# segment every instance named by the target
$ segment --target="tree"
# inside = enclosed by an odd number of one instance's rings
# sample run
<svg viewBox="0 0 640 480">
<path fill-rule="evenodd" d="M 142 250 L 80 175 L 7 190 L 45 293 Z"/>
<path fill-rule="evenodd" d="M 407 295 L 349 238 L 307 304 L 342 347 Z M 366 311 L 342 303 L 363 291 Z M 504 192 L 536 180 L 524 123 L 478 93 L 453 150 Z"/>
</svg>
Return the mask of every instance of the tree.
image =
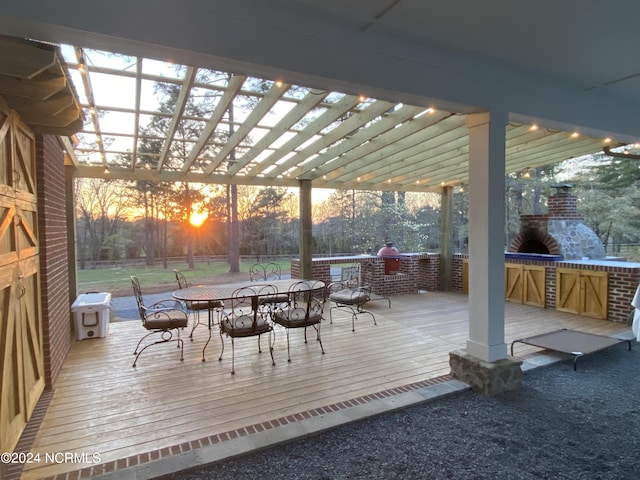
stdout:
<svg viewBox="0 0 640 480">
<path fill-rule="evenodd" d="M 258 191 L 246 212 L 247 216 L 244 223 L 245 229 L 244 241 L 247 251 L 256 256 L 258 262 L 261 255 L 276 255 L 284 242 L 283 232 L 281 225 L 288 220 L 288 215 L 282 204 L 292 194 L 285 189 L 268 187 Z"/>
<path fill-rule="evenodd" d="M 80 268 L 85 268 L 85 261 L 111 260 L 123 258 L 129 242 L 124 229 L 126 213 L 130 205 L 130 199 L 122 193 L 126 190 L 122 181 L 105 181 L 98 179 L 77 179 L 75 185 L 78 226 L 78 251 L 80 262 Z"/>
<path fill-rule="evenodd" d="M 608 174 L 601 176 L 597 179 L 592 176 L 592 172 L 588 171 L 574 176 L 575 190 L 579 204 L 579 212 L 585 217 L 585 222 L 600 238 L 604 244 L 612 246 L 614 252 L 619 251 L 619 245 L 623 242 L 636 242 L 640 237 L 640 189 L 634 184 L 618 190 L 609 188 L 608 184 L 602 183 L 602 178 L 610 178 Z"/>
</svg>

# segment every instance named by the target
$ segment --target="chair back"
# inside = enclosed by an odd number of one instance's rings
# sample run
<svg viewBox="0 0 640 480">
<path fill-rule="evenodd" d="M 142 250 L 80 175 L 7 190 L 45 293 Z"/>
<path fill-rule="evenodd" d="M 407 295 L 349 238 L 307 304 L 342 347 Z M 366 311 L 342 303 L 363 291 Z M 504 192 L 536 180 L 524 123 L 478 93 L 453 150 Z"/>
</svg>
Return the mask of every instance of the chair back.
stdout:
<svg viewBox="0 0 640 480">
<path fill-rule="evenodd" d="M 361 270 L 361 264 L 357 263 L 347 267 L 342 267 L 341 272 L 341 281 L 352 287 L 356 287 L 360 284 Z"/>
<path fill-rule="evenodd" d="M 287 310 L 287 314 L 290 320 L 308 320 L 311 318 L 322 317 L 327 295 L 327 290 L 323 282 L 315 280 L 304 280 L 294 283 L 289 289 L 290 304 Z"/>
<path fill-rule="evenodd" d="M 141 291 L 140 282 L 136 276 L 132 276 L 130 277 L 132 284 L 133 291 L 136 299 L 137 307 L 139 312 L 140 318 L 144 324 L 145 320 L 145 308 Z"/>
<path fill-rule="evenodd" d="M 185 276 L 181 272 L 174 268 L 174 272 L 176 280 L 178 284 L 179 289 L 188 288 L 188 284 Z"/>
<path fill-rule="evenodd" d="M 252 286 L 240 287 L 233 292 L 230 304 L 230 310 L 225 317 L 225 319 L 233 329 L 240 331 L 248 331 L 258 333 L 258 321 L 267 317 L 270 313 L 264 309 L 269 307 L 268 300 L 274 298 L 277 293 L 276 287 L 272 285 L 261 285 L 257 286 Z"/>
<path fill-rule="evenodd" d="M 256 263 L 251 266 L 249 272 L 251 281 L 262 281 L 277 280 L 281 279 L 281 267 L 277 263 L 272 262 L 268 263 Z"/>
</svg>

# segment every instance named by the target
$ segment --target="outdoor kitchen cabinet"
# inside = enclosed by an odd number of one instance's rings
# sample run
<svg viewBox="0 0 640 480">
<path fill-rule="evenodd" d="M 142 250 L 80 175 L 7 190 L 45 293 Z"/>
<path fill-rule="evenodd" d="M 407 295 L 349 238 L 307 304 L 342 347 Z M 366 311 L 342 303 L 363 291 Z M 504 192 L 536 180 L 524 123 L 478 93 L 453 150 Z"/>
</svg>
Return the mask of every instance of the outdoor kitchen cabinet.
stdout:
<svg viewBox="0 0 640 480">
<path fill-rule="evenodd" d="M 530 305 L 545 308 L 546 283 L 546 267 L 537 265 L 528 265 L 513 263 L 505 263 L 505 300 L 510 302 Z M 468 294 L 469 263 L 467 259 L 463 260 L 462 276 L 462 292 Z"/>
<path fill-rule="evenodd" d="M 545 280 L 546 270 L 544 266 L 518 264 L 514 263 L 505 263 L 505 299 L 510 302 L 536 306 L 544 308 L 545 304 L 546 281 Z"/>
<path fill-rule="evenodd" d="M 556 268 L 556 310 L 602 319 L 607 319 L 608 303 L 608 272 L 564 268 Z"/>
</svg>

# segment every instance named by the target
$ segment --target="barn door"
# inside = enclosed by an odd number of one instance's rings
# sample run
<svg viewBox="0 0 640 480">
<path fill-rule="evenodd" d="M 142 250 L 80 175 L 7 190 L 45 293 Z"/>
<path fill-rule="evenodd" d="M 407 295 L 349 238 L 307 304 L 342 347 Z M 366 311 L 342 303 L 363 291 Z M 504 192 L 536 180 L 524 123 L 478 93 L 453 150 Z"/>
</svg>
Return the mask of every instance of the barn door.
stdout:
<svg viewBox="0 0 640 480">
<path fill-rule="evenodd" d="M 0 451 L 7 452 L 13 450 L 44 388 L 44 362 L 42 341 L 43 337 L 40 302 L 38 243 L 37 232 L 37 204 L 35 171 L 35 139 L 33 134 L 14 114 L 0 110 L 0 435 Z"/>
</svg>

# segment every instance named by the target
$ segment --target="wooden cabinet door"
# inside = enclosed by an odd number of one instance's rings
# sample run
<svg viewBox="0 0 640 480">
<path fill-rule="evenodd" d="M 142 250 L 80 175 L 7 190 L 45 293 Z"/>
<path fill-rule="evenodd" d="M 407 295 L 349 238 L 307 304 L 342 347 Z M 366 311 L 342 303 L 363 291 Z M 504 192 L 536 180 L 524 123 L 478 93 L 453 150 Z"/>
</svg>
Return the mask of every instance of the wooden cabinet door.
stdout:
<svg viewBox="0 0 640 480">
<path fill-rule="evenodd" d="M 25 125 L 12 113 L 0 109 L 0 451 L 8 452 L 12 451 L 33 411 L 44 388 L 43 328 L 40 301 L 39 258 L 37 231 L 37 200 L 35 174 L 35 137 Z"/>
<path fill-rule="evenodd" d="M 543 266 L 525 265 L 523 271 L 523 280 L 524 286 L 523 299 L 523 303 L 529 305 L 536 306 L 544 308 L 546 304 L 546 268 Z"/>
<path fill-rule="evenodd" d="M 608 310 L 608 274 L 604 272 L 598 272 L 586 270 L 558 268 L 556 272 L 556 310 L 597 318 L 606 319 Z"/>
<path fill-rule="evenodd" d="M 530 305 L 544 308 L 546 304 L 545 297 L 546 280 L 545 278 L 546 270 L 544 266 L 538 266 L 510 263 L 505 263 L 505 300 L 510 302 Z"/>
<path fill-rule="evenodd" d="M 524 266 L 519 264 L 507 263 L 505 265 L 505 300 L 509 302 L 518 303 L 523 303 L 524 293 Z"/>
<path fill-rule="evenodd" d="M 580 271 L 576 269 L 557 268 L 556 273 L 556 309 L 560 311 L 577 314 L 581 312 L 580 303 Z"/>
<path fill-rule="evenodd" d="M 595 318 L 606 319 L 608 312 L 608 274 L 605 272 L 583 271 L 581 277 L 581 287 L 582 297 L 581 301 L 582 315 Z"/>
</svg>

